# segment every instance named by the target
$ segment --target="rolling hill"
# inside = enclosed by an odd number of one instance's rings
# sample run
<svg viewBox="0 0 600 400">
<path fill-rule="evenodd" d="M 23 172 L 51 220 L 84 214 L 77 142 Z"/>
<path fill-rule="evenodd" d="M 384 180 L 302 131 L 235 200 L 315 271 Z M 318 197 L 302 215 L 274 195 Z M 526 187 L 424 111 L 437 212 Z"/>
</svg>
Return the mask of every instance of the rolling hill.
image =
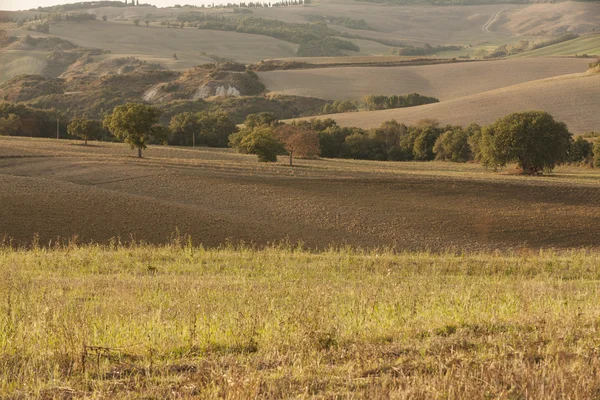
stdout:
<svg viewBox="0 0 600 400">
<path fill-rule="evenodd" d="M 269 58 L 283 58 L 295 55 L 296 45 L 269 37 L 231 32 L 199 30 L 194 28 L 172 29 L 157 25 L 136 27 L 132 22 L 91 21 L 84 23 L 69 22 L 52 25 L 51 34 L 83 47 L 99 48 L 111 51 L 111 57 L 133 56 L 149 62 L 158 62 L 164 67 L 174 69 L 182 69 L 208 62 L 213 62 L 212 55 L 245 63 L 250 63 Z M 173 58 L 174 52 L 179 60 Z"/>
<path fill-rule="evenodd" d="M 371 128 L 379 126 L 382 122 L 393 119 L 406 124 L 412 124 L 426 118 L 436 119 L 445 124 L 455 124 L 466 125 L 472 122 L 483 124 L 492 123 L 497 119 L 511 113 L 527 110 L 541 110 L 546 111 L 567 124 L 572 133 L 579 134 L 596 130 L 600 127 L 600 114 L 597 109 L 600 102 L 600 75 L 573 74 L 549 79 L 534 81 L 486 92 L 417 107 L 410 108 L 337 114 L 319 118 L 332 117 L 342 126 L 355 126 L 363 128 Z"/>
<path fill-rule="evenodd" d="M 269 90 L 276 93 L 315 97 L 327 99 L 358 99 L 371 94 L 383 95 L 402 94 L 414 92 L 447 100 L 483 92 L 535 80 L 586 71 L 589 61 L 584 59 L 559 59 L 555 60 L 535 59 L 519 59 L 482 62 L 475 62 L 420 66 L 392 67 L 344 67 L 281 71 L 260 72 L 259 77 Z"/>
</svg>

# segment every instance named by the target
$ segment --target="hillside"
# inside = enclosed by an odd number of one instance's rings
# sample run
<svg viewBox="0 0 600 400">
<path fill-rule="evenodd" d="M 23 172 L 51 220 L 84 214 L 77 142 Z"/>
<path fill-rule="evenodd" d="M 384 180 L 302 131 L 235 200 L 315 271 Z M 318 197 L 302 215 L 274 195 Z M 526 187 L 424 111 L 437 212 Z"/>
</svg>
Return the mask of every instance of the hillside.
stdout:
<svg viewBox="0 0 600 400">
<path fill-rule="evenodd" d="M 559 59 L 555 60 L 537 59 L 525 59 L 523 60 L 507 60 L 419 66 L 393 67 L 342 67 L 300 70 L 259 72 L 258 75 L 269 91 L 276 93 L 334 99 L 360 98 L 372 94 L 383 95 L 402 94 L 414 92 L 447 100 L 488 91 L 525 82 L 585 71 L 590 63 L 585 59 Z"/>
<path fill-rule="evenodd" d="M 284 160 L 274 165 L 259 164 L 254 156 L 237 154 L 229 150 L 193 149 L 151 146 L 140 161 L 126 144 L 99 143 L 85 147 L 78 142 L 0 137 L 0 236 L 7 235 L 22 243 L 32 240 L 36 232 L 41 242 L 77 235 L 80 241 L 106 241 L 118 235 L 125 241 L 133 238 L 153 243 L 166 243 L 175 232 L 191 235 L 195 243 L 214 246 L 230 241 L 262 245 L 283 240 L 301 241 L 311 248 L 347 245 L 370 248 L 392 247 L 398 250 L 485 249 L 597 246 L 600 238 L 600 173 L 579 168 L 559 168 L 553 176 L 537 178 L 492 173 L 475 164 L 436 163 L 396 163 L 344 160 L 298 160 L 295 168 L 286 167 Z"/>
<path fill-rule="evenodd" d="M 572 75 L 525 83 L 496 90 L 412 108 L 337 114 L 330 116 L 343 126 L 355 126 L 363 128 L 373 128 L 385 121 L 393 119 L 406 124 L 412 124 L 426 118 L 438 119 L 441 123 L 466 125 L 472 122 L 487 124 L 511 113 L 526 110 L 541 110 L 546 111 L 567 124 L 572 133 L 579 134 L 597 130 L 600 125 L 600 113 L 598 113 L 598 105 L 600 101 L 600 74 L 593 75 L 575 74 Z"/>
</svg>

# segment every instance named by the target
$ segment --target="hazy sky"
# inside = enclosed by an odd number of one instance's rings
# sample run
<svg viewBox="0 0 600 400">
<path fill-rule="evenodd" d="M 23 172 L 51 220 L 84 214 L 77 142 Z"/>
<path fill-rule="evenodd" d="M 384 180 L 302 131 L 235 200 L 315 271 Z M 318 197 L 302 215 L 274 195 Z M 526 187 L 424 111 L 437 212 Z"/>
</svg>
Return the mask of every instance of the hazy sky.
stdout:
<svg viewBox="0 0 600 400">
<path fill-rule="evenodd" d="M 60 4 L 72 3 L 74 1 L 62 0 L 0 0 L 0 10 L 26 10 L 40 6 L 50 6 Z M 212 4 L 214 1 L 190 0 L 142 0 L 141 2 L 155 5 L 159 7 L 163 7 L 172 6 L 176 4 L 186 4 L 201 5 L 202 3 L 207 4 Z M 237 2 L 239 1 L 227 0 L 214 0 L 215 5 L 216 4 L 231 2 Z"/>
</svg>

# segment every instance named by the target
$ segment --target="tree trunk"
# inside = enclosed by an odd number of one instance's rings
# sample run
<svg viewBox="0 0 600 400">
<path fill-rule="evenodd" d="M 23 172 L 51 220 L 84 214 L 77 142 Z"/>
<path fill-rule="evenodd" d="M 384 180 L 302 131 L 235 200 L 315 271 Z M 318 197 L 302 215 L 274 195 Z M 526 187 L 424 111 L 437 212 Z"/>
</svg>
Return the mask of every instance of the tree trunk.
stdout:
<svg viewBox="0 0 600 400">
<path fill-rule="evenodd" d="M 192 136 L 193 147 L 195 148 L 196 147 L 195 140 L 195 132 Z"/>
<path fill-rule="evenodd" d="M 87 146 L 88 144 L 88 139 L 86 139 L 88 138 L 84 139 L 84 145 Z"/>
<path fill-rule="evenodd" d="M 290 151 L 289 163 L 290 167 L 293 167 L 293 153 Z"/>
<path fill-rule="evenodd" d="M 142 148 L 140 148 L 142 147 L 138 148 L 138 158 L 142 158 Z"/>
</svg>

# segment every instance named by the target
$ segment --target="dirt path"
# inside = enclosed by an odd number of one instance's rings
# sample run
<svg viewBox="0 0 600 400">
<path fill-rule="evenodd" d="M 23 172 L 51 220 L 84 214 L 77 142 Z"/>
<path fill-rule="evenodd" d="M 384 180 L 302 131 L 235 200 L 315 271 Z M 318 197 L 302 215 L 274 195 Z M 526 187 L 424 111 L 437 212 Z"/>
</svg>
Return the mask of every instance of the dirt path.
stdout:
<svg viewBox="0 0 600 400">
<path fill-rule="evenodd" d="M 482 27 L 482 31 L 485 33 L 492 33 L 494 32 L 490 31 L 490 27 L 496 22 L 499 16 L 502 12 L 506 11 L 506 9 L 502 9 L 495 13 L 486 24 Z"/>
</svg>

